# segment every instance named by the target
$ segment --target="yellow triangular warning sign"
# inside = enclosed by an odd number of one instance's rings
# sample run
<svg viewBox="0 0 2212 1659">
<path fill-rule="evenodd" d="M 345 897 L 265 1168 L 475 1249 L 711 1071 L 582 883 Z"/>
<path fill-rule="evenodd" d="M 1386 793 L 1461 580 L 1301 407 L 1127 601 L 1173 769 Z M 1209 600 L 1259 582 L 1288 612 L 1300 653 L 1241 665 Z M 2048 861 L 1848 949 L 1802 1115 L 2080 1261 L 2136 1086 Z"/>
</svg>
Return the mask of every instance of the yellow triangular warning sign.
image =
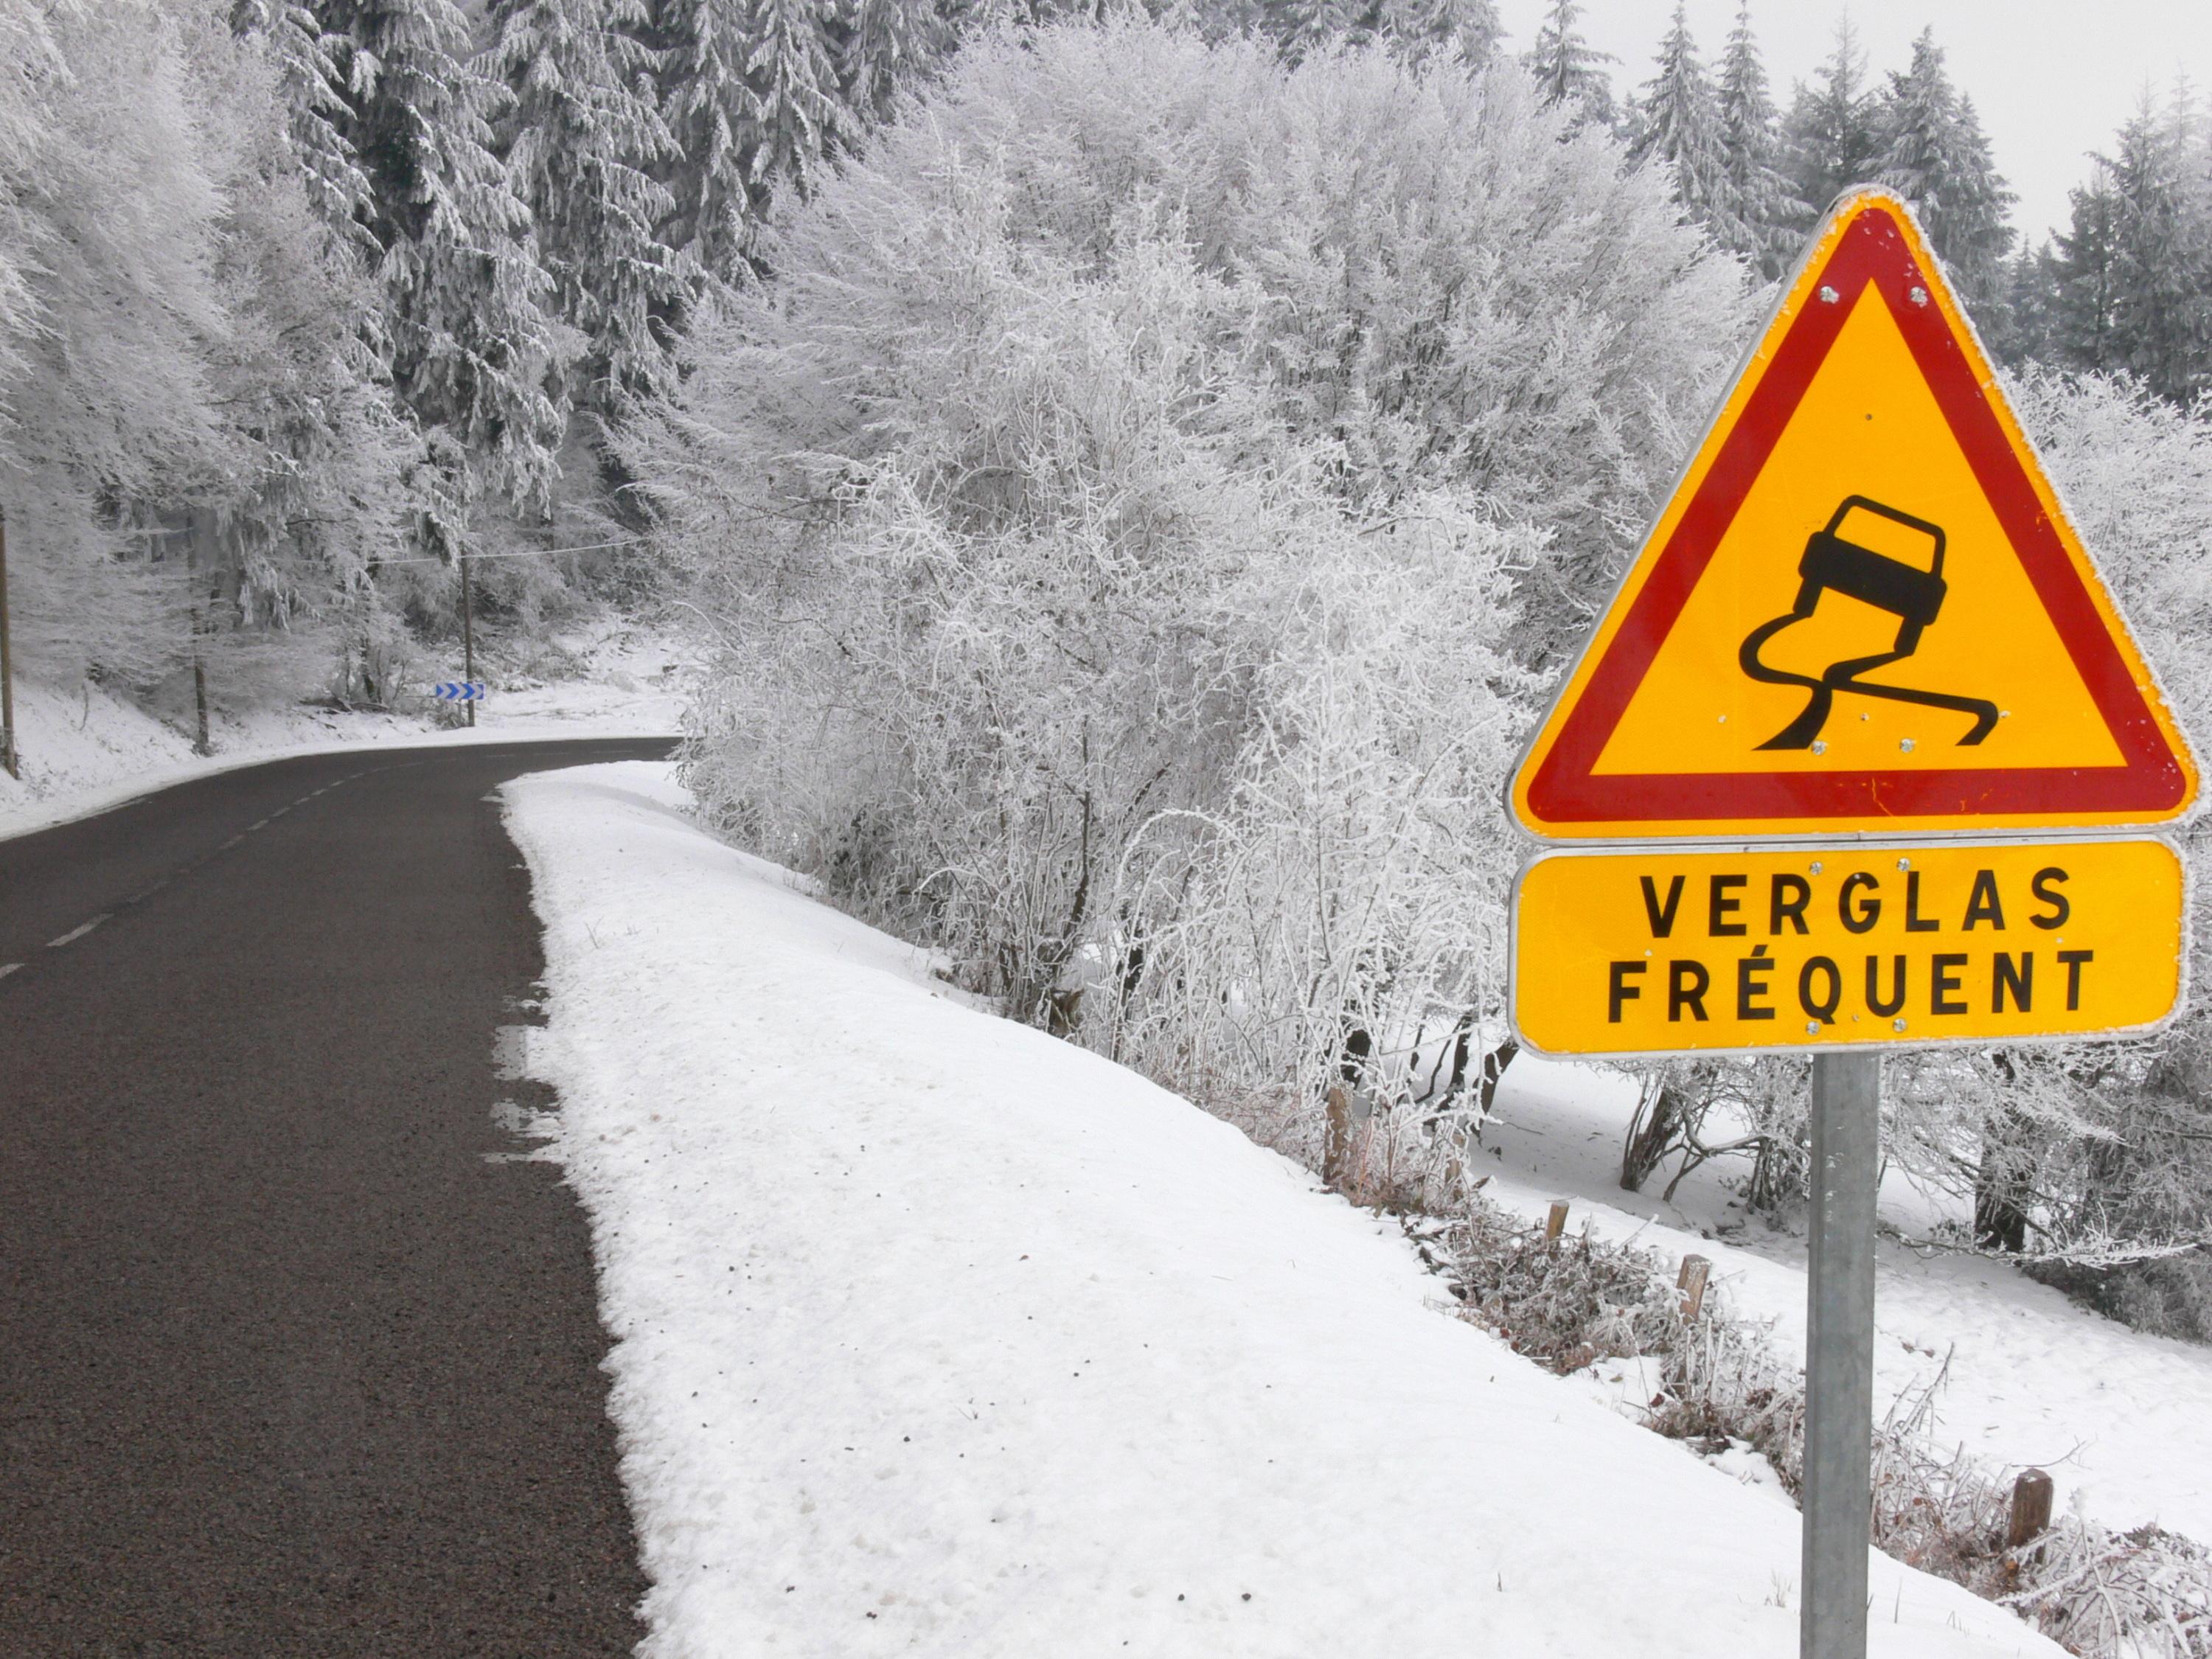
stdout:
<svg viewBox="0 0 2212 1659">
<path fill-rule="evenodd" d="M 1522 762 L 1512 794 L 1522 825 L 1547 839 L 1610 839 L 2143 823 L 2177 818 L 2194 803 L 2197 779 L 2182 738 L 1905 204 L 1870 189 L 1838 202 Z"/>
</svg>

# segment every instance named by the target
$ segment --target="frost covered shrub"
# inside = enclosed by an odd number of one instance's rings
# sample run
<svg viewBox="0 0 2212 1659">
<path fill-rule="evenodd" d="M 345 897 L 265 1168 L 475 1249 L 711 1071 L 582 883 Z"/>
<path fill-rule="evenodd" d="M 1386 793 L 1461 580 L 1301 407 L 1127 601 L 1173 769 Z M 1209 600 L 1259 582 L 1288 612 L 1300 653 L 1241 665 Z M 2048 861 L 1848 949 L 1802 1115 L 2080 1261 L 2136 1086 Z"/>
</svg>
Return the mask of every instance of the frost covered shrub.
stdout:
<svg viewBox="0 0 2212 1659">
<path fill-rule="evenodd" d="M 1139 219 L 1115 264 L 1093 276 L 979 239 L 964 260 L 929 270 L 946 304 L 878 342 L 915 399 L 900 441 L 819 485 L 825 497 L 776 532 L 756 532 L 767 557 L 712 573 L 751 601 L 724 604 L 739 635 L 696 720 L 690 774 L 708 809 L 776 856 L 819 872 L 863 908 L 933 935 L 1018 1017 L 1044 1022 L 1103 913 L 1119 854 L 1147 816 L 1205 799 L 1236 752 L 1287 571 L 1340 560 L 1352 532 L 1304 477 L 1244 461 L 1219 429 L 1234 422 L 1214 342 L 1233 296 L 1194 268 L 1174 239 Z M 952 202 L 988 219 L 994 204 L 990 179 L 951 179 Z M 754 470 L 807 470 L 808 461 L 757 457 Z"/>
<path fill-rule="evenodd" d="M 1607 1358 L 1644 1359 L 1657 1393 L 1621 1403 L 1649 1428 L 1708 1452 L 1732 1445 L 1759 1452 L 1794 1499 L 1803 1482 L 1804 1382 L 1801 1370 L 1776 1354 L 1765 1327 L 1736 1317 L 1720 1289 L 1710 1291 L 1699 1319 L 1685 1321 L 1669 1266 L 1655 1252 L 1582 1234 L 1553 1241 L 1470 1192 L 1448 1224 L 1429 1218 L 1406 1224 L 1424 1258 L 1448 1279 L 1466 1317 L 1556 1373 L 1573 1374 Z M 1946 1378 L 1942 1371 L 1923 1389 L 1899 1399 L 1874 1430 L 1870 1541 L 1887 1554 L 2007 1607 L 2074 1652 L 2105 1659 L 2212 1659 L 2212 1552 L 2185 1538 L 2148 1526 L 2122 1534 L 2069 1515 L 2017 1550 L 2007 1543 L 2013 1473 L 1933 1446 L 1934 1407 Z"/>
<path fill-rule="evenodd" d="M 1438 1107 L 1459 1039 L 1503 1028 L 1505 897 L 1519 849 L 1503 817 L 1499 785 L 1516 743 L 1525 690 L 1506 656 L 1512 617 L 1508 569 L 1527 544 L 1439 502 L 1375 528 L 1355 550 L 1294 576 L 1273 658 L 1255 678 L 1252 720 L 1217 810 L 1156 817 L 1127 852 L 1115 891 L 1119 978 L 1106 988 L 1115 1012 L 1105 1047 L 1198 1098 L 1237 1100 L 1249 1116 L 1268 1099 L 1312 1141 L 1317 1103 L 1333 1081 L 1351 1085 L 1384 1116 L 1362 1137 L 1384 1136 L 1395 1166 L 1402 1109 L 1420 1100 Z"/>
</svg>

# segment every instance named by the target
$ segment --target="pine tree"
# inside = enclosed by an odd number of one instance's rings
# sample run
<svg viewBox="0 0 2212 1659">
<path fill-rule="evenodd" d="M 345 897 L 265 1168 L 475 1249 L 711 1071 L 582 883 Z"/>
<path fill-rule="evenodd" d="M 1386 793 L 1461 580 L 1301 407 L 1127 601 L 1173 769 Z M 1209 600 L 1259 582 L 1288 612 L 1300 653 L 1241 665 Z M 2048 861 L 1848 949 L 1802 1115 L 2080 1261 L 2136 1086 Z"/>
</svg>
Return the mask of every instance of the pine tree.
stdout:
<svg viewBox="0 0 2212 1659">
<path fill-rule="evenodd" d="M 1692 219 L 1711 229 L 1729 215 L 1726 168 L 1721 144 L 1720 115 L 1713 88 L 1688 29 L 1684 0 L 1677 0 L 1669 30 L 1662 41 L 1654 78 L 1646 83 L 1638 106 L 1638 130 L 1630 147 L 1632 158 L 1656 157 L 1671 169 L 1674 197 Z"/>
<path fill-rule="evenodd" d="M 356 155 L 340 128 L 347 112 L 338 85 L 334 46 L 306 0 L 238 0 L 232 11 L 232 27 L 240 36 L 258 40 L 276 70 L 277 85 L 289 116 L 287 139 L 302 181 L 319 214 L 360 251 L 373 257 L 375 250 L 365 228 L 369 211 L 369 185 Z"/>
<path fill-rule="evenodd" d="M 1260 0 L 1261 27 L 1285 63 L 1295 65 L 1314 52 L 1371 35 L 1371 8 L 1361 0 Z"/>
<path fill-rule="evenodd" d="M 495 0 L 487 16 L 493 38 L 483 66 L 508 88 L 511 101 L 498 125 L 511 179 L 533 217 L 538 253 L 552 277 L 556 313 L 586 341 L 563 387 L 567 400 L 608 417 L 627 397 L 655 395 L 670 385 L 673 364 L 663 327 L 687 292 L 680 259 L 660 240 L 660 229 L 674 211 L 674 198 L 647 170 L 672 160 L 675 147 L 653 92 L 651 56 L 636 34 L 647 21 L 639 0 Z"/>
<path fill-rule="evenodd" d="M 2164 116 L 2148 102 L 2121 131 L 2109 165 L 2112 197 L 2110 337 L 2115 363 L 2139 375 L 2159 395 L 2185 405 L 2212 387 L 2212 201 L 2193 111 L 2184 93 Z"/>
<path fill-rule="evenodd" d="M 840 62 L 843 102 L 860 118 L 878 121 L 890 114 L 892 96 L 902 84 L 938 63 L 952 43 L 952 32 L 932 0 L 852 0 Z"/>
<path fill-rule="evenodd" d="M 677 204 L 667 240 L 713 277 L 733 278 L 751 251 L 755 209 L 749 178 L 749 158 L 757 125 L 757 102 L 744 70 L 750 50 L 744 0 L 669 0 L 662 15 L 671 44 L 665 64 L 665 109 L 680 159 L 669 179 Z"/>
<path fill-rule="evenodd" d="M 504 92 L 470 66 L 468 23 L 456 0 L 324 0 L 347 97 L 346 136 L 362 161 L 372 191 L 366 227 L 379 249 L 394 386 L 428 439 L 434 472 L 417 483 L 438 503 L 424 514 L 423 539 L 437 552 L 453 552 L 465 541 L 467 511 L 489 489 L 521 506 L 546 498 L 563 422 L 544 388 L 564 359 L 547 307 L 551 283 L 532 246 L 530 216 L 491 145 Z"/>
<path fill-rule="evenodd" d="M 2055 314 L 2052 327 L 2054 348 L 2061 361 L 2072 367 L 2101 371 L 2119 367 L 2123 354 L 2115 333 L 2118 228 L 2121 210 L 2109 162 L 2094 159 L 2088 181 L 2069 191 L 2069 230 L 2055 237 Z"/>
<path fill-rule="evenodd" d="M 1799 84 L 1784 130 L 1785 170 L 1791 191 L 1809 222 L 1848 186 L 1869 181 L 1877 171 L 1883 144 L 1876 125 L 1877 102 L 1865 85 L 1866 65 L 1847 14 L 1838 22 L 1831 56 L 1817 68 L 1813 86 Z"/>
<path fill-rule="evenodd" d="M 1982 327 L 1984 339 L 1999 362 L 2015 369 L 2033 362 L 2057 362 L 2063 360 L 2058 340 L 2060 281 L 2058 252 L 2048 240 L 2039 247 L 2025 247 L 2004 263 L 2001 275 L 2002 297 L 1994 310 L 1992 322 Z"/>
<path fill-rule="evenodd" d="M 1970 100 L 1959 93 L 1944 70 L 1944 53 L 1935 43 L 1932 29 L 1924 29 L 1915 43 L 1909 69 L 1892 76 L 1888 94 L 1881 106 L 1877 124 L 1883 140 L 1879 176 L 1909 200 L 1928 231 L 1931 242 L 1970 301 L 1990 307 L 2002 299 L 2002 261 L 2014 235 L 2006 220 L 2014 197 L 1998 173 Z"/>
<path fill-rule="evenodd" d="M 1718 96 L 1726 210 L 1715 230 L 1722 242 L 1770 279 L 1780 276 L 1799 239 L 1794 227 L 1805 216 L 1774 163 L 1779 149 L 1777 112 L 1768 93 L 1767 77 L 1750 24 L 1748 0 L 1743 1 L 1721 63 Z"/>
<path fill-rule="evenodd" d="M 747 59 L 747 72 L 756 93 L 758 130 L 749 169 L 757 191 L 765 196 L 787 185 L 803 198 L 810 193 L 819 163 L 830 152 L 840 123 L 837 66 L 824 0 L 754 0 L 754 33 Z"/>
<path fill-rule="evenodd" d="M 1615 61 L 1610 54 L 1600 52 L 1591 46 L 1577 27 L 1583 9 L 1577 0 L 1552 0 L 1545 21 L 1531 48 L 1526 64 L 1547 106 L 1566 106 L 1576 112 L 1577 120 L 1612 127 L 1617 118 L 1613 93 L 1604 64 Z"/>
<path fill-rule="evenodd" d="M 1470 67 L 1481 69 L 1492 60 L 1504 32 L 1494 0 L 1378 0 L 1372 31 L 1388 42 L 1395 55 L 1407 63 L 1419 63 L 1439 53 Z"/>
</svg>

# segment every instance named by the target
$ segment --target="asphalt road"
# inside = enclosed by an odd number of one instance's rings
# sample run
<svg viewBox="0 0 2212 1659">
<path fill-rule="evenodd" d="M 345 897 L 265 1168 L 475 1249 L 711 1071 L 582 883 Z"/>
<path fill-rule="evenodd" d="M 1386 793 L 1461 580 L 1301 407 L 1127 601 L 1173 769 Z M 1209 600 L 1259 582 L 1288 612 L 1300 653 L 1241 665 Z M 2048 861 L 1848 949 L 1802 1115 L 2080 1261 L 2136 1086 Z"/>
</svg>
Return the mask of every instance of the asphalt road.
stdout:
<svg viewBox="0 0 2212 1659">
<path fill-rule="evenodd" d="M 573 1197 L 495 1117 L 502 1102 L 544 1103 L 495 1063 L 498 1029 L 526 1021 L 542 961 L 526 873 L 487 792 L 526 770 L 658 753 L 665 744 L 584 742 L 305 757 L 198 781 L 78 823 L 0 842 L 0 1656 L 554 1656 L 627 1654 L 641 1633 L 630 1611 L 644 1588 L 617 1477 L 586 1226 Z"/>
</svg>

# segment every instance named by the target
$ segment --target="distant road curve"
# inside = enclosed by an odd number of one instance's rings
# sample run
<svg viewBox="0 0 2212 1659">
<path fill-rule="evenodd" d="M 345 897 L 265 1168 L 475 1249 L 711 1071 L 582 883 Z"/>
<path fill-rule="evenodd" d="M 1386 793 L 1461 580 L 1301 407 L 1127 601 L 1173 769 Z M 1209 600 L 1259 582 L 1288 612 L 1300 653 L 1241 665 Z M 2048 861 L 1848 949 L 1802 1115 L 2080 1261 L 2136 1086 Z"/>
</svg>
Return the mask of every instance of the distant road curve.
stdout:
<svg viewBox="0 0 2212 1659">
<path fill-rule="evenodd" d="M 550 1164 L 530 1161 L 494 1114 L 544 1103 L 495 1066 L 498 1028 L 526 1021 L 542 961 L 526 875 L 489 792 L 523 771 L 665 753 L 665 741 L 570 740 L 307 756 L 207 776 L 81 821 L 0 842 L 0 1655 L 553 1656 L 627 1654 L 641 1633 L 630 1611 L 643 1589 L 607 1418 L 592 1264 L 582 1216 Z"/>
</svg>

